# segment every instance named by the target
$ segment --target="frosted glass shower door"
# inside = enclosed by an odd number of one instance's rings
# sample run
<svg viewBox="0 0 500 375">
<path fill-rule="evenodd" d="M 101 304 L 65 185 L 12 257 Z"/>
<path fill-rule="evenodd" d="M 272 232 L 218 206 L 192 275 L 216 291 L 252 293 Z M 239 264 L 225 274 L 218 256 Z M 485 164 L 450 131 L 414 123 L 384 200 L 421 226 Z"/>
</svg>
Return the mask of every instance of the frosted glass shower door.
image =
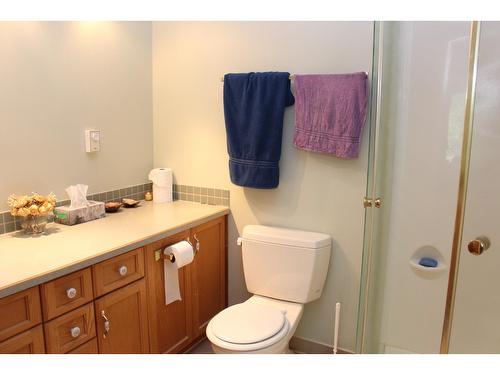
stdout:
<svg viewBox="0 0 500 375">
<path fill-rule="evenodd" d="M 466 205 L 454 309 L 451 331 L 449 353 L 500 353 L 500 22 L 481 22 L 473 129 L 471 149 L 469 179 L 467 191 Z M 483 252 L 479 255 L 473 255 L 468 248 L 480 252 L 480 240 L 484 244 Z"/>
</svg>

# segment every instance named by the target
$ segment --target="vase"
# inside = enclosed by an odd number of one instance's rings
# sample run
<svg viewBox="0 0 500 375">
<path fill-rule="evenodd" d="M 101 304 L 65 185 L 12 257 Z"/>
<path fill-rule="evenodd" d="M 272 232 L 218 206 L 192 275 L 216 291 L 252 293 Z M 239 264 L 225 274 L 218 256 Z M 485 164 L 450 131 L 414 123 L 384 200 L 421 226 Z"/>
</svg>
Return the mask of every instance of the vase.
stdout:
<svg viewBox="0 0 500 375">
<path fill-rule="evenodd" d="M 48 220 L 48 215 L 29 215 L 23 218 L 25 219 L 21 222 L 21 226 L 24 230 L 26 234 L 34 234 L 43 233 L 47 224 Z"/>
</svg>

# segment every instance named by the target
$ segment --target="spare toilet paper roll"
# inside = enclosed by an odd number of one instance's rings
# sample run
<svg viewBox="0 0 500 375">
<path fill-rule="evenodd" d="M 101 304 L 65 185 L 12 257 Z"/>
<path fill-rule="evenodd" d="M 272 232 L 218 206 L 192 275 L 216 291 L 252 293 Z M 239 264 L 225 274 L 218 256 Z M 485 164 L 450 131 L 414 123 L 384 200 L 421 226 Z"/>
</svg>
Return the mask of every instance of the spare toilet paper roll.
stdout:
<svg viewBox="0 0 500 375">
<path fill-rule="evenodd" d="M 148 176 L 149 180 L 153 182 L 153 202 L 156 203 L 172 202 L 173 199 L 172 194 L 172 170 L 168 168 L 156 168 L 151 170 Z"/>
<path fill-rule="evenodd" d="M 180 292 L 178 276 L 178 269 L 192 262 L 194 257 L 194 253 L 193 248 L 189 242 L 185 241 L 182 241 L 165 248 L 164 251 L 164 255 L 172 254 L 176 257 L 174 263 L 167 259 L 164 260 L 164 269 L 165 291 L 165 305 L 178 300 L 182 300 Z"/>
</svg>

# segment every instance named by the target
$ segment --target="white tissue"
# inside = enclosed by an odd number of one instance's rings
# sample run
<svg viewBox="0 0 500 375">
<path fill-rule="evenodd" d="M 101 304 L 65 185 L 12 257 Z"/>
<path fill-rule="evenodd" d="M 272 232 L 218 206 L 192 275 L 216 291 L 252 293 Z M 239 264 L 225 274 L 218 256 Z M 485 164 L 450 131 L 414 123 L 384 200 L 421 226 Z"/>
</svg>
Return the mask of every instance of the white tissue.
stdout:
<svg viewBox="0 0 500 375">
<path fill-rule="evenodd" d="M 189 242 L 185 241 L 181 241 L 165 248 L 164 253 L 165 255 L 174 254 L 175 258 L 174 264 L 167 259 L 164 260 L 164 270 L 165 292 L 165 305 L 178 300 L 182 300 L 179 286 L 178 269 L 192 262 L 194 257 L 194 253 L 193 248 Z"/>
<path fill-rule="evenodd" d="M 88 185 L 80 184 L 72 185 L 65 189 L 71 201 L 70 207 L 68 208 L 73 209 L 78 208 L 85 207 L 89 205 L 89 203 L 86 197 L 88 188 Z"/>
<path fill-rule="evenodd" d="M 156 203 L 172 202 L 173 199 L 172 194 L 172 170 L 168 168 L 156 168 L 151 170 L 148 176 L 149 180 L 153 182 L 153 202 Z"/>
</svg>

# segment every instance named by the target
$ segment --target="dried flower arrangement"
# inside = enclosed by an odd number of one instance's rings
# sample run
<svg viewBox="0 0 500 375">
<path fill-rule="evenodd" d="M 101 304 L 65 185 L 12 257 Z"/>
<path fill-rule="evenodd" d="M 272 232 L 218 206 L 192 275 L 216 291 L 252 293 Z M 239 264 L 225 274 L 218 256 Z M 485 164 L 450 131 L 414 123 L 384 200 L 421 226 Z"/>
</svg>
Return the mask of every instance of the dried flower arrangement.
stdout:
<svg viewBox="0 0 500 375">
<path fill-rule="evenodd" d="M 44 196 L 34 193 L 30 196 L 25 195 L 21 196 L 11 195 L 8 199 L 8 204 L 11 209 L 10 210 L 11 215 L 16 216 L 26 217 L 31 216 L 42 216 L 47 215 L 52 212 L 55 207 L 56 203 L 56 197 L 52 192 L 48 196 Z"/>
</svg>

